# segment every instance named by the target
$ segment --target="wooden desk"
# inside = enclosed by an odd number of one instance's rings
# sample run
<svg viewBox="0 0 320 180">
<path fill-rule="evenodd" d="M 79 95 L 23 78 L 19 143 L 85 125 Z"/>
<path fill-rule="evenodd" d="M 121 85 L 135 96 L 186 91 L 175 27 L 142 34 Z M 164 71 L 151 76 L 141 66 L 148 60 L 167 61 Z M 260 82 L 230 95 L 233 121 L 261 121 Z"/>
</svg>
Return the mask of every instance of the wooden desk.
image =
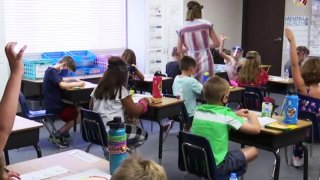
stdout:
<svg viewBox="0 0 320 180">
<path fill-rule="evenodd" d="M 242 99 L 243 93 L 245 90 L 245 88 L 241 87 L 232 87 L 234 86 L 230 87 L 230 92 L 228 101 L 229 103 L 231 102 L 235 102 L 239 104 L 243 103 L 242 102 Z M 197 100 L 198 102 L 203 103 L 207 103 L 207 101 L 203 96 Z"/>
<path fill-rule="evenodd" d="M 163 125 L 161 124 L 161 120 L 165 118 L 172 117 L 181 113 L 181 106 L 183 102 L 184 101 L 175 98 L 171 98 L 163 97 L 162 99 L 162 103 L 155 104 L 149 105 L 149 108 L 147 112 L 140 116 L 141 119 L 147 120 L 154 121 L 158 123 L 160 127 L 159 138 L 159 146 L 158 159 L 162 159 L 163 138 Z M 181 128 L 182 123 L 180 123 L 180 130 L 182 130 Z"/>
<path fill-rule="evenodd" d="M 282 94 L 287 94 L 287 93 L 290 89 L 294 88 L 294 85 L 292 77 L 287 80 L 279 76 L 271 76 L 270 74 L 267 85 L 266 86 L 269 92 L 277 93 Z"/>
<path fill-rule="evenodd" d="M 252 135 L 240 132 L 241 131 L 231 130 L 228 138 L 232 141 L 245 145 L 254 146 L 261 149 L 272 152 L 275 156 L 276 160 L 276 164 L 274 174 L 274 180 L 279 180 L 280 162 L 280 156 L 276 151 L 281 148 L 304 141 L 306 139 L 306 135 L 308 130 L 313 123 L 307 121 L 299 120 L 297 128 L 289 131 L 281 131 L 265 128 L 261 128 L 261 131 L 259 135 Z M 308 149 L 304 146 L 304 161 L 304 170 L 303 179 L 306 180 L 308 179 Z M 280 117 L 275 117 L 278 118 Z"/>
<path fill-rule="evenodd" d="M 35 122 L 35 121 L 20 117 L 21 116 L 16 116 L 12 131 L 9 137 L 5 147 L 4 149 L 5 159 L 7 165 L 10 163 L 9 158 L 8 150 L 24 147 L 30 146 L 34 146 L 35 149 L 37 153 L 38 158 L 42 156 L 40 147 L 38 146 L 39 138 L 39 129 L 44 125 L 41 123 Z"/>
<path fill-rule="evenodd" d="M 64 90 L 63 91 L 62 96 L 63 100 L 67 101 L 71 101 L 74 107 L 79 107 L 80 103 L 81 102 L 85 101 L 86 102 L 90 101 L 91 97 L 90 96 L 93 90 L 97 85 L 89 82 L 85 82 L 85 86 L 80 88 L 75 88 Z M 76 132 L 76 125 L 77 123 L 75 118 L 74 123 L 74 132 Z"/>
<path fill-rule="evenodd" d="M 54 166 L 60 166 L 68 170 L 69 170 L 69 172 L 49 178 L 47 179 L 56 179 L 64 177 L 83 172 L 90 169 L 96 169 L 100 170 L 109 174 L 109 162 L 106 160 L 92 155 L 80 150 L 71 150 L 69 151 L 68 151 L 52 155 L 40 158 L 22 162 L 7 166 L 6 169 L 18 172 L 23 175 L 24 174 L 47 168 Z M 92 157 L 97 158 L 98 161 L 90 163 L 70 155 L 70 153 L 76 153 L 79 152 L 87 154 Z"/>
</svg>

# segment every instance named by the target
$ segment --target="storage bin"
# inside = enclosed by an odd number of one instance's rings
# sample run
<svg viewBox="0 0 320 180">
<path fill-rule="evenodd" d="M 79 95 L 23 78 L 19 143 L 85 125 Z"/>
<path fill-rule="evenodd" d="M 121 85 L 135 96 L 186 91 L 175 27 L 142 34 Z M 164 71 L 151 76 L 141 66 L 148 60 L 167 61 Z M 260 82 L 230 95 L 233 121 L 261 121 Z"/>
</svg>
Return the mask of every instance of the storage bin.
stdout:
<svg viewBox="0 0 320 180">
<path fill-rule="evenodd" d="M 103 67 L 97 66 L 96 66 L 89 68 L 85 68 L 86 73 L 87 75 L 94 74 L 99 74 L 104 73 L 105 69 Z"/>
<path fill-rule="evenodd" d="M 81 50 L 77 51 L 68 51 L 67 54 L 73 57 L 75 61 L 78 68 L 85 67 L 90 67 L 94 66 L 94 62 L 96 58 L 96 56 L 92 53 L 86 50 Z"/>
<path fill-rule="evenodd" d="M 68 76 L 82 76 L 86 75 L 86 68 L 77 68 L 75 72 L 70 71 L 68 72 Z"/>
<path fill-rule="evenodd" d="M 45 72 L 48 67 L 53 65 L 53 60 L 49 59 L 34 59 L 30 60 L 24 60 L 24 73 L 23 77 L 25 78 L 34 80 L 35 79 L 40 79 L 44 77 Z"/>
<path fill-rule="evenodd" d="M 47 59 L 52 59 L 54 64 L 55 64 L 63 57 L 67 55 L 69 55 L 65 52 L 61 51 L 59 52 L 45 52 L 41 54 L 42 56 L 42 58 Z"/>
<path fill-rule="evenodd" d="M 105 70 L 107 69 L 108 61 L 108 59 L 112 56 L 110 55 L 97 55 L 95 61 L 95 65 L 97 65 L 101 67 Z"/>
</svg>

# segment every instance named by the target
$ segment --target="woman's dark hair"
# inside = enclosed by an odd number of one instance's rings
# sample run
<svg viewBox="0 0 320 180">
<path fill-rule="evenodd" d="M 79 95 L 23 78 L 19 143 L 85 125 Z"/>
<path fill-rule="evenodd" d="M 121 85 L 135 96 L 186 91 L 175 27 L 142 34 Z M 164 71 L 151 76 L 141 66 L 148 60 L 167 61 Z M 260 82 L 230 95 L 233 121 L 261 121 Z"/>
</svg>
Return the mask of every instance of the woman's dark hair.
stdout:
<svg viewBox="0 0 320 180">
<path fill-rule="evenodd" d="M 96 89 L 94 93 L 94 97 L 99 100 L 106 99 L 114 100 L 115 99 L 118 92 L 119 92 L 119 97 L 120 99 L 122 95 L 121 92 L 122 86 L 126 86 L 128 75 L 127 65 L 126 64 L 120 57 L 113 56 L 109 58 L 108 63 L 108 68 L 107 70 L 104 74 Z"/>
</svg>

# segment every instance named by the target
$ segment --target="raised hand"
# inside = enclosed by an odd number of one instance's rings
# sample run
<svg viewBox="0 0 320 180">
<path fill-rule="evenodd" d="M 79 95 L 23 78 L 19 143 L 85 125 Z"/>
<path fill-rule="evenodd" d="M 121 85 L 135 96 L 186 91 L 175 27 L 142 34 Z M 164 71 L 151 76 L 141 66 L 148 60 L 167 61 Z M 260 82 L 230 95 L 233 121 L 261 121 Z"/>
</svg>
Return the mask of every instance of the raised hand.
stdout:
<svg viewBox="0 0 320 180">
<path fill-rule="evenodd" d="M 5 47 L 5 51 L 9 64 L 11 72 L 11 74 L 18 75 L 22 76 L 24 71 L 23 66 L 22 57 L 24 52 L 27 47 L 26 45 L 21 48 L 17 54 L 14 50 L 14 46 L 15 47 L 17 43 L 15 42 L 9 42 Z"/>
</svg>

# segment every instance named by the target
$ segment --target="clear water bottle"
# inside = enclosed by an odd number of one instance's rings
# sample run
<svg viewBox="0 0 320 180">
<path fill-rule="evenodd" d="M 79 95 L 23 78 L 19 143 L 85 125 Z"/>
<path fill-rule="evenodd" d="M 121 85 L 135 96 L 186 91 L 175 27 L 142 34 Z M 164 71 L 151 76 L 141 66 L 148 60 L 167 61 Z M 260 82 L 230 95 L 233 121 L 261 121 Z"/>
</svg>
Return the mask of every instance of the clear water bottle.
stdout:
<svg viewBox="0 0 320 180">
<path fill-rule="evenodd" d="M 284 74 L 284 78 L 287 82 L 289 79 L 289 70 L 287 69 L 286 68 Z"/>
<path fill-rule="evenodd" d="M 237 175 L 236 173 L 231 173 L 229 180 L 238 180 Z"/>
<path fill-rule="evenodd" d="M 125 160 L 127 156 L 127 137 L 126 133 L 125 124 L 121 121 L 121 117 L 114 117 L 114 121 L 110 121 L 106 124 L 111 127 L 110 128 L 108 136 L 108 147 L 109 151 L 110 169 L 110 174 L 112 175 L 117 168 L 118 167 L 119 167 L 123 160 Z"/>
</svg>

